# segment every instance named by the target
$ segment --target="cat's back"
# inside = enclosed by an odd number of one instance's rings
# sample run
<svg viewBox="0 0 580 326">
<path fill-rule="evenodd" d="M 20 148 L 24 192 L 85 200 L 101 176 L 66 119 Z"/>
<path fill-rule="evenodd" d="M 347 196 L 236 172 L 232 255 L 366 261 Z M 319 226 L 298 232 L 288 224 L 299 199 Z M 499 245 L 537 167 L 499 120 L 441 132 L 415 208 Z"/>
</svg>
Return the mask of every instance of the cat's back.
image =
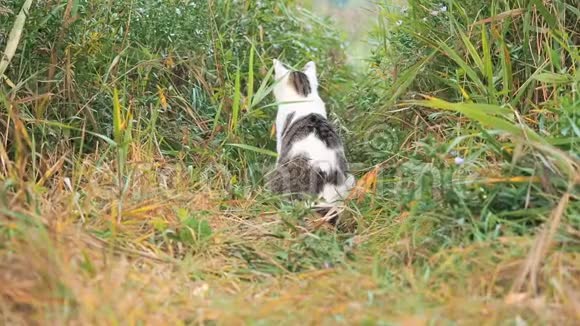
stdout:
<svg viewBox="0 0 580 326">
<path fill-rule="evenodd" d="M 334 128 L 325 117 L 318 113 L 311 113 L 295 119 L 291 116 L 288 118 L 282 132 L 282 151 L 288 151 L 292 150 L 292 147 L 303 147 L 304 150 L 308 151 L 309 145 L 313 146 L 312 150 L 314 150 L 320 146 L 314 145 L 318 142 L 322 144 L 329 149 L 339 149 L 343 146 L 339 136 Z M 300 145 L 300 142 L 304 142 L 305 140 L 309 143 Z"/>
</svg>

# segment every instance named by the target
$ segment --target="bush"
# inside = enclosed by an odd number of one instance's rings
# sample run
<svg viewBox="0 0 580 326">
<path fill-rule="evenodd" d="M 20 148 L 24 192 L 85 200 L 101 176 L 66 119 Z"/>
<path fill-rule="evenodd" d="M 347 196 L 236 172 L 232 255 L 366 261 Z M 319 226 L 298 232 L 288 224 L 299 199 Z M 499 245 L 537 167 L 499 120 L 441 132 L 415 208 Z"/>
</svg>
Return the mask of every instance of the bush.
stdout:
<svg viewBox="0 0 580 326">
<path fill-rule="evenodd" d="M 382 167 L 384 180 L 398 180 L 396 184 L 390 182 L 379 188 L 384 198 L 397 198 L 403 210 L 412 209 L 416 214 L 435 213 L 441 216 L 456 216 L 461 223 L 469 222 L 470 228 L 464 229 L 472 239 L 534 232 L 534 227 L 543 222 L 560 197 L 571 190 L 578 181 L 578 130 L 572 132 L 572 125 L 577 124 L 580 101 L 577 92 L 578 46 L 574 42 L 580 35 L 577 30 L 578 13 L 571 1 L 553 1 L 546 5 L 539 1 L 493 1 L 488 4 L 472 1 L 451 1 L 441 2 L 410 0 L 405 8 L 381 6 L 380 21 L 373 34 L 377 46 L 372 53 L 369 73 L 364 83 L 349 97 L 359 99 L 347 113 L 350 129 L 359 131 L 351 134 L 351 156 Z M 450 237 L 449 221 L 445 220 L 440 225 Z"/>
<path fill-rule="evenodd" d="M 37 141 L 39 151 L 59 149 L 66 151 L 81 147 L 86 154 L 92 152 L 104 137 L 113 138 L 113 89 L 119 90 L 122 115 L 129 117 L 135 130 L 152 130 L 147 139 L 155 138 L 164 154 L 194 161 L 204 159 L 197 147 L 211 146 L 212 151 L 219 150 L 226 141 L 245 142 L 264 148 L 273 147 L 273 141 L 268 136 L 275 109 L 257 101 L 251 108 L 252 101 L 267 94 L 257 94 L 261 81 L 266 78 L 273 58 L 280 58 L 298 66 L 310 60 L 317 61 L 323 81 L 339 78 L 346 71 L 342 59 L 342 47 L 340 35 L 323 20 L 302 9 L 291 9 L 292 2 L 267 1 L 253 2 L 229 1 L 179 1 L 140 0 L 136 1 L 101 1 L 35 2 L 31 9 L 19 50 L 6 75 L 17 87 L 10 89 L 2 88 L 9 99 L 32 97 L 40 100 L 22 102 L 15 108 Z M 11 15 L 0 23 L 0 30 L 10 30 L 13 20 Z M 16 1 L 7 6 L 15 16 L 23 1 Z M 240 153 L 236 150 L 232 159 L 238 160 Z M 7 112 L 3 111 L 2 121 L 7 119 Z M 240 131 L 234 131 L 239 120 Z"/>
</svg>

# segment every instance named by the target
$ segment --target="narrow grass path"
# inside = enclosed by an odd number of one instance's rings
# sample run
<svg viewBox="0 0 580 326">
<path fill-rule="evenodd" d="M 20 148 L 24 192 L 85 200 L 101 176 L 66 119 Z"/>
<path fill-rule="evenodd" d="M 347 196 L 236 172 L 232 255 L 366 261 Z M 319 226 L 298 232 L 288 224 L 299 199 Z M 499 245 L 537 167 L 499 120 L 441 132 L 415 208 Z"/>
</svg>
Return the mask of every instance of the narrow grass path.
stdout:
<svg viewBox="0 0 580 326">
<path fill-rule="evenodd" d="M 122 205 L 121 220 L 117 221 L 117 196 L 110 186 L 115 176 L 112 168 L 87 159 L 83 164 L 83 181 L 77 186 L 83 195 L 79 197 L 70 191 L 66 181 L 61 180 L 35 203 L 36 213 L 25 206 L 14 206 L 12 214 L 18 218 L 40 219 L 46 227 L 37 228 L 14 222 L 10 231 L 20 235 L 4 243 L 0 260 L 2 321 L 13 324 L 45 320 L 52 324 L 131 324 L 143 322 L 147 324 L 204 324 L 214 320 L 219 324 L 364 324 L 389 323 L 411 325 L 459 323 L 463 324 L 484 323 L 495 324 L 526 319 L 538 324 L 553 323 L 564 325 L 575 318 L 574 294 L 566 290 L 579 279 L 564 272 L 575 270 L 578 260 L 577 253 L 559 253 L 548 258 L 545 265 L 560 277 L 550 280 L 562 285 L 562 295 L 573 301 L 555 303 L 521 294 L 509 294 L 510 280 L 519 271 L 523 256 L 533 238 L 505 237 L 492 241 L 439 249 L 434 253 L 423 252 L 412 245 L 410 237 L 392 241 L 406 218 L 403 214 L 388 223 L 372 224 L 354 234 L 344 234 L 329 228 L 309 231 L 309 224 L 291 220 L 274 206 L 261 203 L 259 197 L 229 200 L 226 194 L 192 185 L 181 166 L 134 166 L 135 176 Z M 209 221 L 211 234 L 198 233 L 200 225 L 190 223 L 191 228 L 184 228 L 183 220 L 192 217 Z M 78 220 L 86 222 L 81 229 Z"/>
</svg>

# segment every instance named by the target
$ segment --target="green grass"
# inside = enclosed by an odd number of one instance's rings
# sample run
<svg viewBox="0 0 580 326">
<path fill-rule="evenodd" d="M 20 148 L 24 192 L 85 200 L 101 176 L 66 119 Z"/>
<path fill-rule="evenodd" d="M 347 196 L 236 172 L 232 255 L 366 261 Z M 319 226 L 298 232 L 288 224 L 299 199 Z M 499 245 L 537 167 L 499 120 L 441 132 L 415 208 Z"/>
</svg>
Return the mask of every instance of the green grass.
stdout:
<svg viewBox="0 0 580 326">
<path fill-rule="evenodd" d="M 364 69 L 349 66 L 341 22 L 335 25 L 304 1 L 166 1 L 160 4 L 154 0 L 33 2 L 27 15 L 17 15 L 29 1 L 0 2 L 0 52 L 5 50 L 0 75 L 0 324 L 359 324 L 370 325 L 477 324 L 574 324 L 580 317 L 580 228 L 578 138 L 579 12 L 572 1 L 509 0 L 489 2 L 408 0 L 405 6 L 381 1 L 373 14 L 378 21 L 368 36 L 371 50 Z M 264 176 L 273 166 L 276 154 L 271 130 L 275 114 L 271 61 L 276 57 L 298 67 L 311 59 L 317 62 L 323 96 L 333 122 L 340 128 L 358 184 L 345 207 L 338 229 L 323 223 L 303 205 L 272 196 L 262 187 Z"/>
</svg>

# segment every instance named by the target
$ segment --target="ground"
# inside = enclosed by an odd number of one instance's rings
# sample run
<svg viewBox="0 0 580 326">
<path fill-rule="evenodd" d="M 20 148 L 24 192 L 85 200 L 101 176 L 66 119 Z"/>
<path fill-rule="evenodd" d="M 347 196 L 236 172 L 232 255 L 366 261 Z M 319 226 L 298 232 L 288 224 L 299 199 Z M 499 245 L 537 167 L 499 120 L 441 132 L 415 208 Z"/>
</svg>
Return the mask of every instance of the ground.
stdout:
<svg viewBox="0 0 580 326">
<path fill-rule="evenodd" d="M 337 324 L 398 324 L 402 325 L 519 323 L 572 325 L 578 316 L 577 293 L 571 291 L 580 281 L 577 253 L 555 253 L 548 258 L 540 274 L 548 271 L 562 301 L 550 302 L 543 296 L 533 296 L 525 291 L 510 291 L 511 281 L 519 273 L 534 239 L 527 237 L 504 237 L 494 240 L 438 250 L 428 257 L 404 238 L 395 243 L 383 242 L 404 223 L 404 213 L 387 224 L 370 224 L 355 233 L 342 233 L 327 225 L 313 231 L 313 224 L 287 220 L 274 207 L 258 202 L 259 196 L 230 200 L 208 188 L 191 188 L 185 169 L 166 163 L 138 166 L 121 206 L 116 200 L 113 169 L 105 164 L 98 166 L 88 158 L 83 167 L 84 179 L 72 192 L 65 178 L 58 178 L 36 203 L 36 214 L 22 206 L 13 210 L 10 232 L 21 233 L 3 246 L 16 254 L 3 254 L 0 262 L 2 271 L 2 318 L 6 324 L 39 322 L 85 324 L 202 324 L 214 322 L 218 324 Z M 211 236 L 194 232 L 191 238 L 174 238 L 183 228 L 179 215 L 185 211 L 192 216 L 203 216 L 211 228 Z M 44 226 L 23 226 L 23 219 L 39 218 Z M 77 220 L 91 219 L 89 225 L 79 228 Z M 318 218 L 306 216 L 304 221 Z"/>
</svg>

